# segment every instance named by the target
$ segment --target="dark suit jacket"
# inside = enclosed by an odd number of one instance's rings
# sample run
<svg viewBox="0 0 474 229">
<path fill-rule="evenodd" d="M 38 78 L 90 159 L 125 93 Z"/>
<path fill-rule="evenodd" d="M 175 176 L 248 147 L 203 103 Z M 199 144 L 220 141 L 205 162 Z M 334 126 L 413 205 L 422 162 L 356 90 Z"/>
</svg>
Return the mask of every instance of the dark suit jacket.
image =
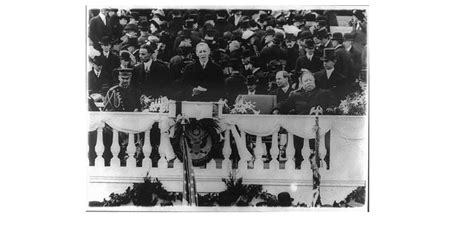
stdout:
<svg viewBox="0 0 474 229">
<path fill-rule="evenodd" d="M 290 72 L 295 69 L 296 63 L 296 61 L 299 56 L 299 47 L 296 43 L 293 48 L 289 49 L 286 49 L 286 63 L 285 70 L 288 72 Z"/>
<path fill-rule="evenodd" d="M 171 78 L 169 68 L 164 64 L 158 61 L 152 61 L 149 72 L 147 74 L 143 62 L 135 66 L 132 81 L 132 85 L 133 85 L 144 94 L 148 96 L 152 96 L 157 99 L 160 96 L 167 96 L 169 92 L 168 88 L 171 84 L 172 79 Z"/>
<path fill-rule="evenodd" d="M 343 99 L 347 93 L 346 92 L 346 77 L 339 73 L 335 70 L 332 73 L 329 79 L 327 77 L 327 73 L 325 69 L 315 73 L 316 84 L 319 88 L 327 90 L 331 90 L 338 100 L 339 101 Z"/>
<path fill-rule="evenodd" d="M 226 97 L 228 100 L 228 104 L 231 105 L 235 103 L 235 101 L 236 97 L 240 94 L 244 94 L 247 92 L 247 88 L 245 82 L 244 76 L 243 76 L 239 74 L 233 74 L 225 80 L 225 91 Z"/>
<path fill-rule="evenodd" d="M 222 37 L 224 32 L 228 31 L 232 31 L 232 27 L 233 27 L 231 23 L 230 23 L 224 19 L 217 19 L 215 22 L 215 27 L 214 27 L 217 33 L 216 34 L 217 37 Z"/>
<path fill-rule="evenodd" d="M 300 71 L 303 68 L 307 69 L 311 72 L 316 72 L 321 70 L 322 68 L 323 70 L 323 63 L 320 59 L 315 53 L 312 58 L 311 61 L 305 56 L 307 55 L 303 55 L 297 58 L 295 68 L 296 72 Z"/>
<path fill-rule="evenodd" d="M 99 41 L 105 36 L 110 36 L 111 32 L 109 26 L 104 24 L 101 18 L 97 15 L 90 20 L 89 27 L 89 38 L 95 43 L 93 44 L 98 44 Z M 107 21 L 107 16 L 106 19 Z"/>
<path fill-rule="evenodd" d="M 349 51 L 349 54 L 353 63 L 353 76 L 356 77 L 359 75 L 361 69 L 362 63 L 361 52 L 357 51 L 354 47 L 353 45 Z"/>
<path fill-rule="evenodd" d="M 353 69 L 354 69 L 352 61 L 350 55 L 345 49 L 342 45 L 335 49 L 336 61 L 335 68 L 335 72 L 336 71 L 340 73 L 344 76 L 347 77 L 350 82 L 352 82 L 354 78 L 353 77 Z"/>
<path fill-rule="evenodd" d="M 112 85 L 111 76 L 106 74 L 104 71 L 101 71 L 100 75 L 98 78 L 93 69 L 88 74 L 88 91 L 89 95 L 96 93 L 103 95 L 101 96 L 105 96 L 107 92 Z"/>
<path fill-rule="evenodd" d="M 220 98 L 224 98 L 224 91 L 225 85 L 223 73 L 222 68 L 218 65 L 209 60 L 204 70 L 198 60 L 196 63 L 190 64 L 186 66 L 183 75 L 185 91 L 184 90 L 183 98 L 184 100 L 205 101 L 216 101 Z M 192 89 L 198 86 L 208 89 L 206 91 L 197 96 L 192 96 Z"/>
<path fill-rule="evenodd" d="M 105 60 L 105 61 L 102 67 L 102 71 L 105 71 L 108 75 L 112 75 L 113 74 L 113 70 L 119 67 L 120 65 L 120 58 L 116 55 L 112 53 L 111 52 L 113 50 L 111 50 L 108 56 L 106 59 L 102 52 L 102 55 Z"/>
<path fill-rule="evenodd" d="M 312 107 L 321 106 L 324 111 L 328 108 L 334 108 L 338 103 L 336 98 L 330 90 L 316 89 L 306 92 L 302 89 L 294 91 L 290 94 L 288 99 L 281 102 L 277 105 L 276 109 L 278 109 L 281 114 L 293 114 L 308 115 Z"/>
<path fill-rule="evenodd" d="M 289 98 L 289 96 L 294 89 L 290 86 L 287 91 L 288 92 L 284 92 L 281 88 L 277 88 L 277 90 L 270 93 L 270 94 L 278 96 L 277 97 L 277 103 L 283 102 L 285 100 Z"/>
</svg>

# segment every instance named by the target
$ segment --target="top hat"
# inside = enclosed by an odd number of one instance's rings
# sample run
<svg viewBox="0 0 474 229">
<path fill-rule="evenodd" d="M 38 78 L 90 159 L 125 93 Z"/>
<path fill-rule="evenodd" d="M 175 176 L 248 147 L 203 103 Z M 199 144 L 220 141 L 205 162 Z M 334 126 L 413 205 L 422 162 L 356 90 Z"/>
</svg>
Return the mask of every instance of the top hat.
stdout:
<svg viewBox="0 0 474 229">
<path fill-rule="evenodd" d="M 338 32 L 334 32 L 336 33 L 333 33 L 331 40 L 336 40 L 342 43 L 344 39 L 342 33 Z"/>
<path fill-rule="evenodd" d="M 316 15 L 311 13 L 307 14 L 304 16 L 305 21 L 314 21 L 312 22 L 316 21 Z"/>
<path fill-rule="evenodd" d="M 323 57 L 319 58 L 323 61 L 332 61 L 336 60 L 335 49 L 336 48 L 325 48 L 323 51 Z"/>
<path fill-rule="evenodd" d="M 123 49 L 125 49 L 131 46 L 136 48 L 140 45 L 138 43 L 138 39 L 136 38 L 129 38 L 127 42 L 127 44 L 126 42 L 122 48 Z"/>
</svg>

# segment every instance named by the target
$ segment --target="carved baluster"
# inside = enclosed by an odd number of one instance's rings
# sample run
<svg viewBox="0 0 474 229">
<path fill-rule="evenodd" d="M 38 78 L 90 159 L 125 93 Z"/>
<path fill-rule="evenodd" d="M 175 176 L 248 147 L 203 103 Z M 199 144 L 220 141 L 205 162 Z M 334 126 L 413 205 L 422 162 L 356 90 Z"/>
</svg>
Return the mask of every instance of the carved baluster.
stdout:
<svg viewBox="0 0 474 229">
<path fill-rule="evenodd" d="M 246 145 L 245 144 L 245 134 L 242 130 L 242 133 L 243 137 L 240 136 L 236 129 L 235 125 L 232 125 L 231 127 L 232 135 L 233 135 L 235 140 L 236 140 L 238 150 L 240 158 L 238 165 L 239 169 L 244 170 L 246 170 L 248 165 L 248 160 L 250 160 L 250 153 L 247 149 Z"/>
<path fill-rule="evenodd" d="M 163 120 L 159 122 L 160 133 L 160 143 L 158 151 L 159 149 L 160 156 L 164 156 L 161 158 L 166 158 L 167 162 L 175 158 L 176 156 L 173 149 L 170 141 L 169 132 L 169 125 L 168 120 Z"/>
<path fill-rule="evenodd" d="M 152 162 L 150 157 L 152 149 L 151 143 L 150 140 L 150 130 L 147 130 L 145 133 L 145 138 L 143 148 L 144 157 L 142 163 L 142 167 L 147 168 L 151 168 L 152 166 Z"/>
<path fill-rule="evenodd" d="M 288 160 L 287 160 L 285 168 L 286 169 L 294 170 L 295 168 L 295 160 L 294 156 L 295 156 L 294 138 L 292 133 L 288 133 L 288 142 L 286 150 L 286 156 Z"/>
<path fill-rule="evenodd" d="M 311 152 L 311 150 L 309 144 L 309 139 L 306 139 L 305 137 L 304 141 L 303 146 L 301 151 L 303 159 L 301 166 L 301 170 L 308 170 L 311 168 L 311 164 L 309 159 Z"/>
<path fill-rule="evenodd" d="M 226 171 L 228 171 L 230 170 L 232 165 L 230 159 L 229 160 L 231 153 L 230 134 L 230 130 L 228 128 L 225 132 L 225 137 L 223 149 L 223 153 L 224 159 L 222 162 L 222 169 Z"/>
<path fill-rule="evenodd" d="M 120 150 L 119 139 L 119 135 L 118 131 L 114 129 L 113 132 L 113 136 L 111 148 L 112 156 L 111 161 L 110 163 L 111 167 L 120 167 L 120 160 L 118 157 Z"/>
<path fill-rule="evenodd" d="M 100 126 L 97 130 L 97 138 L 95 147 L 95 151 L 97 155 L 97 156 L 95 159 L 95 166 L 98 167 L 103 167 L 105 166 L 105 162 L 103 156 L 104 149 L 103 138 L 103 128 L 101 127 Z"/>
<path fill-rule="evenodd" d="M 272 134 L 272 145 L 270 151 L 271 156 L 272 160 L 271 160 L 269 165 L 270 167 L 270 169 L 278 170 L 279 168 L 278 153 L 279 155 L 278 140 L 278 132 L 276 132 Z"/>
<path fill-rule="evenodd" d="M 254 154 L 255 154 L 255 158 L 254 169 L 262 170 L 264 165 L 262 156 L 263 156 L 264 151 L 263 149 L 262 138 L 261 136 L 257 136 L 256 139 L 256 144 Z"/>
<path fill-rule="evenodd" d="M 216 169 L 217 167 L 217 165 L 215 159 L 211 159 L 206 165 L 206 169 Z"/>
<path fill-rule="evenodd" d="M 128 155 L 127 161 L 126 162 L 126 166 L 129 167 L 136 167 L 136 161 L 134 157 L 135 151 L 136 153 L 136 148 L 134 139 L 134 135 L 133 133 L 129 133 L 128 143 L 126 151 Z"/>
<path fill-rule="evenodd" d="M 319 143 L 319 147 L 320 163 L 320 167 L 323 168 L 327 169 L 328 167 L 325 160 L 324 160 L 326 156 L 327 152 L 325 144 L 325 133 L 320 133 L 320 135 L 319 139 L 320 139 Z"/>
</svg>

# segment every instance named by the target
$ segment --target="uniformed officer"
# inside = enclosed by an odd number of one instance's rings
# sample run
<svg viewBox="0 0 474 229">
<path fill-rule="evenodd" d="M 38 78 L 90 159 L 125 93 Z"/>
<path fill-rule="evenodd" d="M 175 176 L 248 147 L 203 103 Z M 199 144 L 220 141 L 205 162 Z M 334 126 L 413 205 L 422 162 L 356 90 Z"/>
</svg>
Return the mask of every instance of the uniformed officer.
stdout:
<svg viewBox="0 0 474 229">
<path fill-rule="evenodd" d="M 119 84 L 109 89 L 106 95 L 104 102 L 105 110 L 108 111 L 115 111 L 124 112 L 139 111 L 140 107 L 140 94 L 135 88 L 130 85 L 133 70 L 130 67 L 125 69 L 117 69 L 119 72 L 118 76 Z"/>
</svg>

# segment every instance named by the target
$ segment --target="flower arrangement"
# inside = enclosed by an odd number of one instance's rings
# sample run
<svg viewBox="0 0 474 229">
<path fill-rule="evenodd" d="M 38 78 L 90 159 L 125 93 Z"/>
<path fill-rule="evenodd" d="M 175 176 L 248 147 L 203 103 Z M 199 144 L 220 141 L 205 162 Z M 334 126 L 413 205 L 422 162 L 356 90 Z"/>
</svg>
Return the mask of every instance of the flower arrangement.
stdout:
<svg viewBox="0 0 474 229">
<path fill-rule="evenodd" d="M 338 108 L 341 114 L 346 115 L 365 115 L 366 113 L 367 101 L 366 84 L 362 82 L 359 83 L 361 90 L 348 95 L 346 97 L 344 100 L 342 100 Z"/>
<path fill-rule="evenodd" d="M 230 111 L 231 114 L 258 114 L 261 112 L 256 110 L 255 109 L 255 102 L 247 101 L 245 102 L 241 100 L 239 101 L 238 101 L 234 104 L 232 109 Z"/>
<path fill-rule="evenodd" d="M 154 99 L 150 97 L 146 96 L 141 96 L 140 100 L 142 107 L 142 111 L 145 112 L 165 113 L 169 112 L 169 100 L 165 95 L 164 97 L 160 96 L 158 99 Z"/>
</svg>

